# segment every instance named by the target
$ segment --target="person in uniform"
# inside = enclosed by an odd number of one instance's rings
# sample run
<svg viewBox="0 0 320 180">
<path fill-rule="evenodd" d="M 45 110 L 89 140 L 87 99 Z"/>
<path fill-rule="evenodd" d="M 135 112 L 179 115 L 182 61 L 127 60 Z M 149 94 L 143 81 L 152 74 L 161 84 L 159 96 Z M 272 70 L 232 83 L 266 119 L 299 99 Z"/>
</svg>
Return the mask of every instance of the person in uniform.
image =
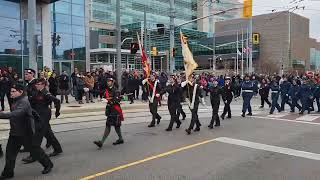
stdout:
<svg viewBox="0 0 320 180">
<path fill-rule="evenodd" d="M 284 76 L 283 81 L 280 85 L 281 99 L 281 110 L 284 111 L 285 105 L 286 104 L 288 104 L 291 108 L 291 103 L 289 101 L 289 92 L 291 85 L 291 84 L 287 79 L 287 77 L 285 77 Z"/>
<path fill-rule="evenodd" d="M 181 124 L 181 121 L 179 120 L 178 111 L 180 105 L 180 97 L 182 93 L 182 90 L 177 82 L 177 79 L 175 75 L 171 75 L 166 87 L 163 89 L 162 90 L 160 94 L 162 95 L 167 92 L 169 94 L 168 97 L 168 108 L 170 115 L 171 116 L 169 125 L 166 131 L 172 131 L 173 124 L 175 123 L 177 124 L 176 128 L 179 128 Z"/>
<path fill-rule="evenodd" d="M 180 95 L 179 94 L 180 98 L 180 102 L 178 106 L 178 110 L 177 115 L 179 119 L 181 113 L 182 116 L 182 120 L 185 120 L 186 116 L 185 112 L 183 111 L 182 102 L 184 102 L 184 96 L 182 91 Z M 181 84 L 182 80 L 181 82 L 181 77 L 177 77 L 177 82 L 180 89 L 182 89 Z"/>
<path fill-rule="evenodd" d="M 112 78 L 108 78 L 107 83 L 107 88 L 105 93 L 105 97 L 107 102 L 105 113 L 107 117 L 106 125 L 104 133 L 101 140 L 97 141 L 94 141 L 94 145 L 95 143 L 101 149 L 105 141 L 109 135 L 111 130 L 111 126 L 114 126 L 116 132 L 118 136 L 118 140 L 113 143 L 113 145 L 117 145 L 125 143 L 124 142 L 121 131 L 121 123 L 124 119 L 122 110 L 120 106 L 121 96 L 120 90 L 119 92 L 114 85 L 114 79 Z"/>
<path fill-rule="evenodd" d="M 37 79 L 35 86 L 36 86 L 37 92 L 29 98 L 29 99 L 31 106 L 39 115 L 41 123 L 41 129 L 40 131 L 36 133 L 34 140 L 40 147 L 44 136 L 46 137 L 49 144 L 51 144 L 54 150 L 53 152 L 48 155 L 51 157 L 56 156 L 62 153 L 62 149 L 60 144 L 53 132 L 50 125 L 51 113 L 51 108 L 49 107 L 52 103 L 53 102 L 55 106 L 56 110 L 55 115 L 56 118 L 60 116 L 60 110 L 61 104 L 59 99 L 50 94 L 46 88 L 47 84 L 47 81 L 43 78 L 39 79 Z M 31 163 L 35 161 L 30 155 L 29 157 L 22 159 L 26 163 Z"/>
<path fill-rule="evenodd" d="M 6 160 L 4 169 L 2 172 L 0 179 L 8 179 L 14 177 L 14 171 L 16 158 L 20 148 L 23 145 L 30 151 L 32 158 L 38 161 L 44 168 L 41 174 L 46 174 L 50 172 L 53 167 L 53 164 L 50 159 L 45 153 L 38 143 L 35 143 L 33 137 L 39 128 L 35 122 L 34 115 L 33 117 L 32 109 L 27 97 L 24 94 L 24 89 L 25 87 L 21 84 L 15 84 L 11 89 L 11 97 L 13 98 L 12 111 L 10 112 L 0 112 L 0 119 L 10 119 L 10 128 L 9 137 L 7 142 L 6 153 Z"/>
<path fill-rule="evenodd" d="M 198 117 L 198 109 L 200 101 L 200 98 L 203 98 L 200 87 L 197 83 L 196 85 L 194 74 L 189 77 L 189 82 L 187 78 L 187 80 L 181 83 L 181 86 L 186 93 L 186 100 L 188 101 L 190 112 L 191 110 L 191 121 L 188 129 L 184 130 L 188 133 L 186 134 L 191 134 L 191 130 L 198 131 L 200 131 L 200 128 L 201 124 Z M 194 130 L 194 125 L 196 125 L 196 127 Z"/>
<path fill-rule="evenodd" d="M 228 114 L 227 117 L 228 119 L 231 118 L 232 114 L 231 115 L 231 110 L 230 106 L 231 102 L 232 102 L 234 89 L 231 83 L 231 79 L 228 77 L 227 76 L 225 83 L 225 85 L 222 89 L 222 94 L 223 92 L 222 96 L 224 103 L 225 104 L 223 112 L 221 116 L 222 119 L 224 119 L 226 114 Z"/>
<path fill-rule="evenodd" d="M 245 79 L 241 86 L 243 100 L 242 115 L 240 116 L 245 117 L 246 110 L 247 112 L 248 110 L 248 114 L 246 115 L 252 116 L 252 115 L 251 100 L 254 94 L 255 90 L 258 87 L 255 87 L 255 83 L 252 81 L 250 81 L 250 79 L 249 75 L 245 75 Z"/>
<path fill-rule="evenodd" d="M 161 119 L 161 117 L 158 113 L 157 111 L 158 105 L 158 100 L 156 99 L 160 98 L 160 93 L 159 95 L 160 89 L 160 85 L 159 81 L 156 78 L 156 74 L 151 74 L 149 79 L 144 79 L 142 82 L 143 86 L 144 85 L 148 95 L 149 103 L 149 108 L 152 115 L 152 120 L 148 127 L 155 127 L 156 120 L 157 118 L 157 124 L 159 124 Z"/>
<path fill-rule="evenodd" d="M 276 107 L 279 113 L 280 111 L 281 113 L 281 109 L 279 104 L 278 103 L 279 96 L 280 90 L 280 86 L 279 86 L 277 81 L 275 80 L 277 79 L 273 79 L 272 83 L 270 87 L 271 91 L 271 96 L 272 102 L 270 112 L 270 114 L 274 114 L 273 113 L 275 109 Z"/>
<path fill-rule="evenodd" d="M 289 112 L 295 112 L 295 108 L 299 108 L 298 109 L 300 113 L 302 107 L 298 104 L 298 100 L 300 99 L 299 96 L 300 98 L 299 90 L 300 92 L 300 87 L 297 83 L 297 80 L 293 79 L 292 81 L 292 85 L 289 91 L 289 95 L 291 98 L 292 102 L 291 107 L 291 111 Z"/>
<path fill-rule="evenodd" d="M 210 124 L 207 126 L 211 129 L 213 129 L 213 127 L 214 123 L 216 127 L 220 126 L 220 121 L 218 112 L 219 112 L 220 101 L 222 94 L 222 90 L 220 86 L 218 86 L 218 82 L 217 79 L 214 79 L 212 83 L 209 83 L 209 85 L 207 89 L 205 89 L 206 91 L 210 93 L 210 98 L 212 109 L 212 118 Z"/>
<path fill-rule="evenodd" d="M 260 87 L 259 92 L 261 99 L 261 104 L 260 108 L 264 108 L 264 104 L 267 103 L 269 106 L 270 109 L 271 105 L 271 104 L 268 99 L 270 87 L 266 79 L 262 79 Z"/>
<path fill-rule="evenodd" d="M 320 112 L 320 82 L 317 82 L 315 85 L 313 92 L 314 96 L 314 98 L 316 101 L 317 106 L 318 110 L 317 112 Z"/>
<path fill-rule="evenodd" d="M 307 84 L 307 78 L 304 77 L 302 80 L 302 84 L 301 84 L 299 93 L 301 96 L 300 95 L 300 100 L 302 104 L 302 106 L 301 110 L 299 114 L 301 114 L 301 115 L 307 110 L 309 114 L 310 112 L 310 102 L 309 104 L 311 97 L 312 99 L 312 95 L 311 86 Z"/>
</svg>

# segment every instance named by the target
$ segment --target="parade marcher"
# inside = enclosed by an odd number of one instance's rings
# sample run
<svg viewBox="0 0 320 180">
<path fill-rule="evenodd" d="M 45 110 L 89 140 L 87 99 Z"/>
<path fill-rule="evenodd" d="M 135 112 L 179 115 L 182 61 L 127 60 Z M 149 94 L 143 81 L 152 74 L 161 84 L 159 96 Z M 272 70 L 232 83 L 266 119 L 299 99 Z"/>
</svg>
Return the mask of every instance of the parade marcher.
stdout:
<svg viewBox="0 0 320 180">
<path fill-rule="evenodd" d="M 243 82 L 241 87 L 243 100 L 242 115 L 240 116 L 245 117 L 246 110 L 247 112 L 248 110 L 248 114 L 246 115 L 252 116 L 252 115 L 251 100 L 254 94 L 256 88 L 258 87 L 255 87 L 255 83 L 251 81 L 249 75 L 245 75 L 245 77 L 244 82 Z"/>
<path fill-rule="evenodd" d="M 200 101 L 200 98 L 203 98 L 200 86 L 197 84 L 196 84 L 194 75 L 191 75 L 187 80 L 181 83 L 181 86 L 186 93 L 186 99 L 188 102 L 189 108 L 191 112 L 191 121 L 188 129 L 184 130 L 188 133 L 186 134 L 191 134 L 191 130 L 198 131 L 200 131 L 200 128 L 201 124 L 198 117 L 198 109 Z M 194 125 L 196 125 L 196 127 L 194 130 Z"/>
<path fill-rule="evenodd" d="M 264 104 L 267 103 L 269 106 L 270 109 L 271 105 L 271 104 L 268 99 L 269 93 L 270 88 L 268 83 L 266 79 L 262 79 L 260 87 L 259 92 L 261 99 L 261 104 L 260 108 L 264 108 Z"/>
<path fill-rule="evenodd" d="M 182 116 L 182 120 L 185 120 L 186 116 L 185 112 L 183 110 L 182 104 L 181 104 L 184 100 L 183 92 L 181 92 L 180 96 L 179 94 L 180 98 L 180 104 L 178 106 L 178 110 L 177 115 L 179 119 L 181 113 Z M 178 77 L 177 80 L 177 82 L 180 88 L 182 88 L 181 85 L 181 77 Z"/>
<path fill-rule="evenodd" d="M 182 93 L 182 89 L 181 88 L 177 82 L 177 79 L 175 75 L 171 75 L 166 87 L 161 91 L 161 95 L 167 92 L 169 94 L 168 97 L 168 108 L 170 115 L 171 116 L 169 125 L 166 131 L 172 131 L 173 124 L 175 123 L 177 124 L 176 128 L 179 128 L 181 124 L 181 122 L 179 119 L 178 113 L 178 109 L 180 105 L 180 101 L 181 101 L 180 97 Z"/>
<path fill-rule="evenodd" d="M 104 133 L 101 140 L 99 141 L 94 141 L 94 145 L 95 144 L 100 148 L 102 147 L 105 141 L 109 135 L 111 130 L 111 126 L 115 126 L 114 127 L 119 139 L 112 144 L 115 145 L 122 144 L 124 143 L 121 132 L 121 123 L 124 119 L 122 110 L 120 106 L 121 96 L 120 90 L 119 92 L 114 85 L 114 79 L 112 78 L 108 78 L 107 83 L 107 88 L 105 94 L 106 101 L 107 103 L 106 107 L 105 114 L 107 117 L 106 125 Z"/>
<path fill-rule="evenodd" d="M 83 79 L 84 77 L 82 73 L 78 74 L 77 74 L 75 78 L 76 92 L 77 98 L 76 98 L 79 104 L 83 104 L 82 98 L 83 100 L 83 95 L 85 92 L 85 83 Z"/>
<path fill-rule="evenodd" d="M 45 89 L 47 81 L 45 79 L 41 78 L 42 79 L 37 79 L 35 86 L 37 90 L 37 92 L 29 98 L 30 103 L 32 108 L 39 114 L 39 116 L 41 123 L 41 129 L 38 133 L 37 131 L 34 140 L 35 138 L 35 143 L 36 143 L 40 146 L 42 142 L 44 136 L 45 136 L 48 142 L 48 144 L 52 145 L 52 146 L 54 150 L 51 154 L 49 154 L 50 157 L 59 155 L 62 151 L 61 145 L 55 136 L 52 130 L 49 122 L 51 118 L 51 110 L 49 107 L 52 103 L 53 102 L 55 106 L 56 110 L 55 115 L 56 119 L 60 114 L 60 100 L 50 94 L 46 88 Z M 22 159 L 26 163 L 31 163 L 35 161 L 30 155 L 29 157 Z"/>
<path fill-rule="evenodd" d="M 300 96 L 299 91 L 300 93 L 300 87 L 297 83 L 297 80 L 293 79 L 292 81 L 292 85 L 289 91 L 289 95 L 291 98 L 292 103 L 291 104 L 291 111 L 289 112 L 295 112 L 295 108 L 297 107 L 299 112 L 300 112 L 302 107 L 298 104 L 298 101 Z"/>
<path fill-rule="evenodd" d="M 302 85 L 301 83 L 299 94 L 300 94 L 300 100 L 302 104 L 302 108 L 299 114 L 303 114 L 307 109 L 308 113 L 310 113 L 310 99 L 314 98 L 312 97 L 312 93 L 311 86 L 307 84 L 307 79 L 304 77 L 302 81 Z"/>
<path fill-rule="evenodd" d="M 275 78 L 272 82 L 271 87 L 270 85 L 271 92 L 271 96 L 272 102 L 270 112 L 270 114 L 273 114 L 274 111 L 276 107 L 279 113 L 280 111 L 281 113 L 281 109 L 279 104 L 278 103 L 279 96 L 280 92 L 280 87 L 277 82 Z"/>
<path fill-rule="evenodd" d="M 213 81 L 213 83 L 210 82 L 207 89 L 204 89 L 210 93 L 210 99 L 212 107 L 212 118 L 210 124 L 207 126 L 212 130 L 214 123 L 216 127 L 220 126 L 220 121 L 218 111 L 219 113 L 220 100 L 222 99 L 220 98 L 222 95 L 222 90 L 220 86 L 218 86 L 218 82 L 215 78 Z"/>
<path fill-rule="evenodd" d="M 158 80 L 157 81 L 156 76 L 155 74 L 151 74 L 150 77 L 150 79 L 144 79 L 142 82 L 142 84 L 146 87 L 147 95 L 148 93 L 149 104 L 149 108 L 152 115 L 152 120 L 148 127 L 154 127 L 156 122 L 155 120 L 157 119 L 157 124 L 159 124 L 161 119 L 161 117 L 158 113 L 157 111 L 158 107 L 158 100 L 157 100 L 160 96 L 159 91 L 160 93 L 160 84 Z"/>
<path fill-rule="evenodd" d="M 0 112 L 0 119 L 10 119 L 10 129 L 9 136 L 6 149 L 6 161 L 4 169 L 2 172 L 0 179 L 8 179 L 14 177 L 14 173 L 15 163 L 20 147 L 23 145 L 29 150 L 33 159 L 38 160 L 40 164 L 44 167 L 42 174 L 46 174 L 50 172 L 53 167 L 53 164 L 50 159 L 45 153 L 38 143 L 34 142 L 36 131 L 42 127 L 38 127 L 36 122 L 32 113 L 32 109 L 27 97 L 24 94 L 24 86 L 20 84 L 15 84 L 11 89 L 11 97 L 13 98 L 12 111 L 10 112 Z"/>
<path fill-rule="evenodd" d="M 222 94 L 223 92 L 222 96 L 224 103 L 225 104 L 223 112 L 221 116 L 222 119 L 224 119 L 226 114 L 228 119 L 231 118 L 232 114 L 231 115 L 231 110 L 230 106 L 231 102 L 232 102 L 234 89 L 231 83 L 231 79 L 227 77 L 225 82 L 225 86 L 222 89 Z"/>
<path fill-rule="evenodd" d="M 291 103 L 289 101 L 289 92 L 291 85 L 291 84 L 287 79 L 287 77 L 284 77 L 282 83 L 280 84 L 281 100 L 281 110 L 284 111 L 285 105 L 286 104 L 288 104 L 291 108 Z"/>
<path fill-rule="evenodd" d="M 320 112 L 320 84 L 318 81 L 314 88 L 313 92 L 314 96 L 314 98 L 316 101 L 317 106 L 318 110 L 317 112 Z"/>
</svg>

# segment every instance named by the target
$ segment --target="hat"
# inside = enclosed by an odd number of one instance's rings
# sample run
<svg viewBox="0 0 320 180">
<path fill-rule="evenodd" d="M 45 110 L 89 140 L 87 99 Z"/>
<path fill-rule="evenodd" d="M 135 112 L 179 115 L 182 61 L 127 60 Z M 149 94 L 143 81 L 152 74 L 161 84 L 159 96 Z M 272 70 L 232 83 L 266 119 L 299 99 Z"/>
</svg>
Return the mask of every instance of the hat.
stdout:
<svg viewBox="0 0 320 180">
<path fill-rule="evenodd" d="M 115 80 L 111 77 L 106 80 L 108 81 L 113 81 Z"/>
<path fill-rule="evenodd" d="M 37 78 L 35 82 L 37 83 L 41 83 L 46 84 L 47 82 L 47 80 L 43 78 L 38 78 L 38 80 Z"/>
<path fill-rule="evenodd" d="M 34 69 L 28 68 L 24 70 L 26 71 L 24 72 L 31 73 L 35 74 L 36 72 Z"/>
<path fill-rule="evenodd" d="M 231 80 L 231 78 L 229 77 L 225 77 L 225 80 Z"/>
<path fill-rule="evenodd" d="M 25 86 L 23 84 L 20 83 L 16 84 L 15 84 L 11 87 L 19 91 L 23 91 L 25 88 Z"/>
</svg>

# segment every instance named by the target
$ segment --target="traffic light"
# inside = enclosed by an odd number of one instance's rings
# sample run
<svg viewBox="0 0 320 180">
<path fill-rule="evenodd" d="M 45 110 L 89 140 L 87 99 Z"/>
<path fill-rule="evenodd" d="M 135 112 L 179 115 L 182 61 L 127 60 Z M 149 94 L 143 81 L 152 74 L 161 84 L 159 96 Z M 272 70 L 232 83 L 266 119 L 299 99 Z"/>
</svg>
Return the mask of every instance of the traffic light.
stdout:
<svg viewBox="0 0 320 180">
<path fill-rule="evenodd" d="M 157 28 L 158 34 L 163 35 L 164 35 L 165 31 L 164 26 L 164 24 L 157 24 Z"/>
<path fill-rule="evenodd" d="M 244 0 L 243 14 L 243 18 L 252 18 L 252 1 L 254 0 Z"/>
<path fill-rule="evenodd" d="M 158 56 L 158 54 L 157 47 L 152 47 L 152 55 L 154 56 Z"/>
<path fill-rule="evenodd" d="M 132 54 L 136 54 L 139 49 L 139 44 L 137 43 L 131 43 L 130 49 L 130 53 Z"/>
<path fill-rule="evenodd" d="M 259 44 L 260 40 L 260 34 L 256 33 L 254 33 L 253 36 L 253 44 Z"/>
</svg>

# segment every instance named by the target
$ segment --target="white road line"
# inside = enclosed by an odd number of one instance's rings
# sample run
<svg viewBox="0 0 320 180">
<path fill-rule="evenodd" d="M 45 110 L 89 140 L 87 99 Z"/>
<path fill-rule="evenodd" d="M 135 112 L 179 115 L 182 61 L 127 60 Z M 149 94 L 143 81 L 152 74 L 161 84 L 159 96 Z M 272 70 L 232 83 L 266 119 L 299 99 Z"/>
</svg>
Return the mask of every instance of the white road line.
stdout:
<svg viewBox="0 0 320 180">
<path fill-rule="evenodd" d="M 317 119 L 318 118 L 320 117 L 318 116 L 305 115 L 303 116 L 302 116 L 296 119 L 297 120 L 305 121 L 312 122 L 312 121 Z"/>
<path fill-rule="evenodd" d="M 292 149 L 275 146 L 264 144 L 258 143 L 242 140 L 234 139 L 226 137 L 220 137 L 215 139 L 216 141 L 229 144 L 241 146 L 250 148 L 255 149 L 267 151 L 274 152 L 282 154 L 291 155 L 291 156 L 300 157 L 313 160 L 320 160 L 320 154 L 313 153 L 309 152 L 296 150 Z"/>
<path fill-rule="evenodd" d="M 265 117 L 257 116 L 253 116 L 249 118 L 265 119 L 267 119 L 281 121 L 289 122 L 294 123 L 308 124 L 315 125 L 320 125 L 320 123 L 311 122 L 303 121 L 290 120 L 286 119 L 276 118 Z"/>
<path fill-rule="evenodd" d="M 288 113 L 281 113 L 277 114 L 267 115 L 267 117 L 276 118 L 280 118 L 288 115 Z"/>
</svg>

